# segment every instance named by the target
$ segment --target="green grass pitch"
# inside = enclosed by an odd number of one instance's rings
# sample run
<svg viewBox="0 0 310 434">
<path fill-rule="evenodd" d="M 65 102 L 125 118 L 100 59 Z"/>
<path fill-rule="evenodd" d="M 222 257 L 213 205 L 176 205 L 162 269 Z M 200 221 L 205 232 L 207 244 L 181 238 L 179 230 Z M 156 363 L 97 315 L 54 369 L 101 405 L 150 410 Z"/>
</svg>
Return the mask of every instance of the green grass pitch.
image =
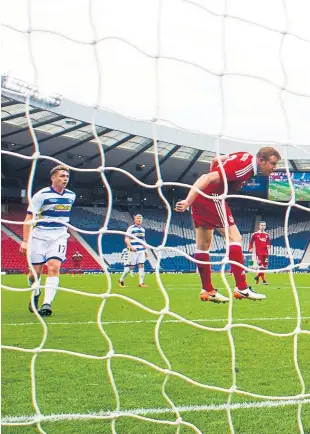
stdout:
<svg viewBox="0 0 310 434">
<path fill-rule="evenodd" d="M 104 414 L 115 409 L 116 402 L 107 373 L 107 361 L 82 358 L 72 355 L 49 352 L 37 355 L 35 373 L 37 402 L 43 415 Z M 238 327 L 231 329 L 236 353 L 236 383 L 239 390 L 270 396 L 297 396 L 301 391 L 301 385 L 294 364 L 294 336 L 275 337 L 250 328 Z M 176 321 L 167 315 L 158 329 L 161 347 L 173 370 L 205 385 L 229 388 L 232 383 L 232 361 L 228 333 L 204 330 Z M 108 346 L 96 323 L 96 319 L 101 299 L 59 291 L 53 305 L 53 316 L 46 318 L 48 334 L 44 348 L 69 350 L 73 352 L 101 356 L 107 355 Z M 138 356 L 164 369 L 168 367 L 156 349 L 154 331 L 158 317 L 120 298 L 108 298 L 101 319 L 105 331 L 113 343 L 115 353 Z M 124 358 L 112 358 L 111 366 L 118 392 L 122 411 L 133 410 L 142 416 L 158 420 L 175 421 L 175 414 L 170 411 L 161 389 L 165 375 L 142 363 Z M 297 310 L 288 274 L 270 274 L 268 278 L 269 286 L 255 285 L 255 289 L 267 294 L 267 300 L 260 302 L 233 300 L 233 323 L 251 324 L 276 333 L 293 333 L 297 323 Z M 202 433 L 216 434 L 229 432 L 227 413 L 223 406 L 227 403 L 228 393 L 201 388 L 175 376 L 170 376 L 166 385 L 166 393 L 180 410 L 183 420 L 196 425 Z M 234 393 L 232 399 L 232 421 L 236 434 L 293 434 L 299 432 L 297 420 L 298 406 L 294 401 L 290 405 L 280 406 L 278 400 L 275 407 L 270 401 Z M 171 311 L 205 326 L 217 328 L 224 327 L 227 322 L 229 304 L 217 305 L 199 302 L 199 277 L 195 274 L 162 274 L 161 278 L 169 297 Z M 30 365 L 33 354 L 2 349 L 2 422 L 8 421 L 8 417 L 33 416 L 35 411 L 32 404 Z M 37 318 L 27 310 L 29 292 L 14 292 L 2 289 L 2 345 L 33 349 L 40 344 L 44 331 Z M 150 288 L 138 288 L 137 276 L 126 278 L 126 288 L 117 288 L 118 275 L 112 275 L 113 294 L 123 294 L 158 312 L 165 307 L 165 300 L 154 275 L 147 275 L 145 280 Z M 110 420 L 66 420 L 64 415 L 62 420 L 41 422 L 46 433 L 78 434 L 83 433 L 112 433 Z M 170 434 L 178 432 L 176 426 L 143 421 L 124 416 L 116 420 L 115 429 L 118 434 Z M 105 275 L 85 275 L 78 277 L 64 274 L 61 278 L 61 286 L 83 292 L 102 293 L 108 288 Z M 301 329 L 310 331 L 310 274 L 295 274 L 295 278 L 302 318 Z M 298 334 L 298 362 L 307 393 L 310 394 L 310 334 Z M 2 434 L 27 434 L 39 432 L 35 425 L 23 426 L 2 426 Z M 26 287 L 26 276 L 9 275 L 2 277 L 2 284 L 20 288 Z M 301 414 L 304 432 L 310 434 L 310 398 L 302 406 Z M 214 282 L 223 294 L 227 294 L 219 274 L 215 274 Z M 182 425 L 179 433 L 188 434 L 196 431 Z M 232 277 L 228 277 L 229 283 L 233 285 Z M 254 275 L 248 275 L 250 281 Z"/>
</svg>

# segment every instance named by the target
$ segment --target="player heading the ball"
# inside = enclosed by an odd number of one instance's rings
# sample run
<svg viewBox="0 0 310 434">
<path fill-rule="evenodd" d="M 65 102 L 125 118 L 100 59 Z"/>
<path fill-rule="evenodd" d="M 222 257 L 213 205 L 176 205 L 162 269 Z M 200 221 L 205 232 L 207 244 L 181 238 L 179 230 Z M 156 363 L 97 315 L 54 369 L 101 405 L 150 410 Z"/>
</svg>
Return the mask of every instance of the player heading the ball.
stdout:
<svg viewBox="0 0 310 434">
<path fill-rule="evenodd" d="M 209 250 L 211 246 L 214 229 L 217 229 L 220 234 L 225 237 L 225 226 L 228 226 L 229 246 L 229 259 L 244 266 L 244 259 L 242 251 L 242 237 L 235 223 L 230 209 L 226 201 L 219 200 L 218 196 L 224 193 L 224 176 L 228 184 L 228 192 L 232 193 L 239 189 L 246 181 L 255 176 L 258 171 L 264 175 L 269 176 L 276 168 L 278 163 L 281 158 L 279 153 L 274 147 L 262 147 L 254 157 L 249 152 L 238 152 L 227 155 L 221 156 L 222 171 L 217 157 L 213 159 L 210 168 L 210 173 L 202 175 L 194 184 L 196 188 L 213 197 L 209 199 L 204 197 L 192 188 L 186 198 L 176 204 L 175 210 L 182 213 L 191 206 L 196 234 L 196 246 L 195 259 L 210 262 Z M 197 264 L 202 284 L 202 290 L 199 297 L 203 301 L 210 301 L 218 303 L 230 301 L 227 297 L 223 296 L 213 287 L 211 279 L 211 264 Z M 235 279 L 234 298 L 241 299 L 261 300 L 266 298 L 264 294 L 255 293 L 247 283 L 244 269 L 236 264 L 231 264 L 231 269 Z"/>
<path fill-rule="evenodd" d="M 58 165 L 52 169 L 50 173 L 51 179 L 51 186 L 42 189 L 33 196 L 28 208 L 23 229 L 23 240 L 20 247 L 20 253 L 25 256 L 29 248 L 30 259 L 39 280 L 44 263 L 47 267 L 47 277 L 45 287 L 45 295 L 43 305 L 37 312 L 42 316 L 48 316 L 52 314 L 51 306 L 57 291 L 59 284 L 59 276 L 61 264 L 66 259 L 67 241 L 69 237 L 65 223 L 69 223 L 71 210 L 76 197 L 75 193 L 66 188 L 69 181 L 70 173 L 68 168 L 63 165 Z M 30 313 L 35 308 L 37 311 L 40 294 L 40 288 L 34 287 L 35 277 L 30 270 L 28 277 L 28 282 L 34 291 L 34 303 L 30 299 L 29 306 Z M 33 219 L 39 220 L 34 226 L 30 245 L 28 242 L 30 227 L 26 222 Z"/>
</svg>

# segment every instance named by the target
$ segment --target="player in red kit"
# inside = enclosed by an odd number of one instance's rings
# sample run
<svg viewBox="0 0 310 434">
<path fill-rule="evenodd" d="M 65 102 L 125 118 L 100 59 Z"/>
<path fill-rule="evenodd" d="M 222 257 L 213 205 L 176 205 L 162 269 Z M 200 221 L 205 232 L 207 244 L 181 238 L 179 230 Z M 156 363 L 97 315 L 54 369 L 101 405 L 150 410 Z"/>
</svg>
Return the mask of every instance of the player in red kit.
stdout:
<svg viewBox="0 0 310 434">
<path fill-rule="evenodd" d="M 259 230 L 252 235 L 249 245 L 249 252 L 251 253 L 253 250 L 253 244 L 255 247 L 255 251 L 258 265 L 261 270 L 267 269 L 268 265 L 268 258 L 270 250 L 270 237 L 265 231 L 266 226 L 266 222 L 262 221 L 259 226 Z M 260 276 L 261 277 L 264 285 L 269 285 L 265 279 L 265 273 L 262 271 L 255 276 L 255 280 L 258 285 Z"/>
<path fill-rule="evenodd" d="M 192 187 L 186 199 L 177 203 L 175 208 L 176 212 L 184 212 L 188 207 L 192 207 L 192 212 L 196 233 L 196 246 L 195 259 L 205 262 L 210 262 L 209 250 L 211 246 L 214 229 L 218 230 L 221 235 L 225 237 L 225 226 L 228 226 L 229 248 L 229 259 L 244 266 L 244 261 L 241 244 L 242 239 L 226 200 L 222 201 L 218 196 L 224 193 L 224 176 L 227 181 L 229 193 L 236 191 L 249 179 L 253 177 L 259 171 L 264 175 L 268 176 L 276 169 L 278 162 L 281 158 L 279 152 L 273 147 L 262 147 L 254 157 L 247 152 L 238 152 L 227 155 L 221 156 L 222 170 L 219 164 L 218 158 L 213 159 L 210 168 L 210 173 L 203 175 L 192 185 L 212 198 L 206 198 Z M 200 296 L 201 301 L 211 301 L 217 303 L 230 301 L 228 297 L 222 295 L 213 287 L 211 279 L 211 264 L 197 264 L 202 284 Z M 234 292 L 234 297 L 240 299 L 246 298 L 253 300 L 266 299 L 265 295 L 256 293 L 247 283 L 244 269 L 238 265 L 231 263 L 231 270 L 234 276 L 236 285 Z"/>
<path fill-rule="evenodd" d="M 73 270 L 72 276 L 81 272 L 81 264 L 83 259 L 83 255 L 77 250 L 76 251 L 72 256 Z"/>
</svg>

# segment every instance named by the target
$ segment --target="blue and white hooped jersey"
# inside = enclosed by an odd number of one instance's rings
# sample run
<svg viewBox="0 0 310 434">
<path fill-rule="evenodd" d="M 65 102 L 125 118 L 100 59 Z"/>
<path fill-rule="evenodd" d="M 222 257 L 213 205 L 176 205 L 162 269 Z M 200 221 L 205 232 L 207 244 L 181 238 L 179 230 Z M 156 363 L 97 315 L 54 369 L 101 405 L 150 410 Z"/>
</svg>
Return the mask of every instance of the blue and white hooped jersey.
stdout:
<svg viewBox="0 0 310 434">
<path fill-rule="evenodd" d="M 133 223 L 127 230 L 126 234 L 131 235 L 133 235 L 138 238 L 142 240 L 140 241 L 145 241 L 145 230 L 142 226 L 138 226 L 134 224 Z M 131 238 L 130 237 L 131 246 L 136 248 L 138 252 L 139 251 L 144 251 L 146 250 L 144 246 L 137 241 Z"/>
<path fill-rule="evenodd" d="M 67 189 L 66 188 L 62 194 L 56 192 L 51 186 L 40 190 L 32 197 L 31 204 L 27 210 L 27 214 L 33 214 L 35 212 L 36 219 L 39 220 L 36 224 L 34 229 L 33 236 L 40 238 L 43 233 L 48 234 L 48 238 L 59 237 L 61 233 L 67 233 L 67 226 L 63 223 L 69 223 L 72 206 L 76 198 L 75 193 Z"/>
</svg>

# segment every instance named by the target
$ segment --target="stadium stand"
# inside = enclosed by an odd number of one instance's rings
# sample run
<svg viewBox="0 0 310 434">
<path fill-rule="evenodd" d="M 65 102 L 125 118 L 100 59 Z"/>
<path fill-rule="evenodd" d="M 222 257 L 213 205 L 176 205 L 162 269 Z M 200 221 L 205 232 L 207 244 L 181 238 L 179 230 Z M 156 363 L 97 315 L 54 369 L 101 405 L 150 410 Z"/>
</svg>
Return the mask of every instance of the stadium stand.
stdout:
<svg viewBox="0 0 310 434">
<path fill-rule="evenodd" d="M 173 212 L 170 222 L 166 246 L 176 248 L 193 257 L 195 248 L 195 234 L 190 213 L 181 214 Z M 267 230 L 271 238 L 272 245 L 269 260 L 269 268 L 274 269 L 286 267 L 289 263 L 288 253 L 284 236 L 284 215 L 265 214 L 260 217 L 267 221 Z M 296 213 L 292 213 L 289 220 L 288 231 L 289 241 L 295 263 L 300 263 L 310 238 L 310 223 L 306 217 Z M 150 209 L 143 212 L 144 219 L 143 224 L 146 230 L 146 241 L 153 246 L 160 246 L 163 241 L 163 233 L 167 220 L 167 211 L 163 209 Z M 103 224 L 107 211 L 105 207 L 78 207 L 73 208 L 71 224 L 80 229 L 91 230 L 98 230 Z M 123 267 L 121 260 L 121 252 L 124 247 L 124 236 L 119 234 L 104 234 L 102 238 L 102 247 L 104 258 L 110 267 L 110 271 L 120 271 Z M 179 253 L 166 248 L 162 253 L 161 270 L 166 271 L 188 272 L 196 269 L 195 264 Z M 234 215 L 237 225 L 243 237 L 243 252 L 247 252 L 249 241 L 254 229 L 257 218 L 255 213 L 245 213 L 239 210 L 235 210 Z M 83 255 L 83 269 L 90 269 L 99 270 L 100 266 L 89 253 L 75 238 L 71 237 L 68 244 L 67 260 L 63 267 L 69 270 L 72 266 L 71 257 L 75 250 L 79 250 Z M 130 212 L 113 209 L 108 224 L 109 229 L 124 231 L 131 225 L 133 216 Z M 220 260 L 225 251 L 225 240 L 215 232 L 211 250 L 211 258 L 212 262 Z M 81 234 L 84 239 L 98 254 L 97 235 Z M 4 215 L 3 219 L 9 216 L 13 220 L 23 220 L 25 211 L 17 207 L 8 215 Z M 5 224 L 8 228 L 21 238 L 22 234 L 22 226 Z M 214 271 L 218 271 L 222 268 L 219 263 L 212 266 Z M 152 267 L 146 262 L 146 271 L 151 271 Z"/>
<path fill-rule="evenodd" d="M 22 273 L 28 272 L 28 265 L 26 259 L 19 254 L 19 244 L 16 239 L 13 238 L 1 231 L 2 237 L 1 243 L 2 251 L 2 270 L 8 272 L 18 270 Z M 73 268 L 72 259 L 73 254 L 77 249 L 84 256 L 81 265 L 82 270 L 99 270 L 102 268 L 93 257 L 72 234 L 68 240 L 67 253 L 67 259 L 63 264 L 62 271 L 69 272 Z M 15 221 L 23 221 L 25 217 L 26 207 L 19 205 L 13 206 L 9 213 L 3 213 L 2 215 L 3 219 L 9 219 Z M 3 223 L 3 227 L 8 228 L 21 242 L 23 235 L 23 229 L 22 225 Z"/>
<path fill-rule="evenodd" d="M 5 272 L 26 273 L 28 272 L 28 266 L 26 258 L 21 256 L 19 253 L 19 243 L 2 231 L 1 232 L 1 271 Z"/>
</svg>

